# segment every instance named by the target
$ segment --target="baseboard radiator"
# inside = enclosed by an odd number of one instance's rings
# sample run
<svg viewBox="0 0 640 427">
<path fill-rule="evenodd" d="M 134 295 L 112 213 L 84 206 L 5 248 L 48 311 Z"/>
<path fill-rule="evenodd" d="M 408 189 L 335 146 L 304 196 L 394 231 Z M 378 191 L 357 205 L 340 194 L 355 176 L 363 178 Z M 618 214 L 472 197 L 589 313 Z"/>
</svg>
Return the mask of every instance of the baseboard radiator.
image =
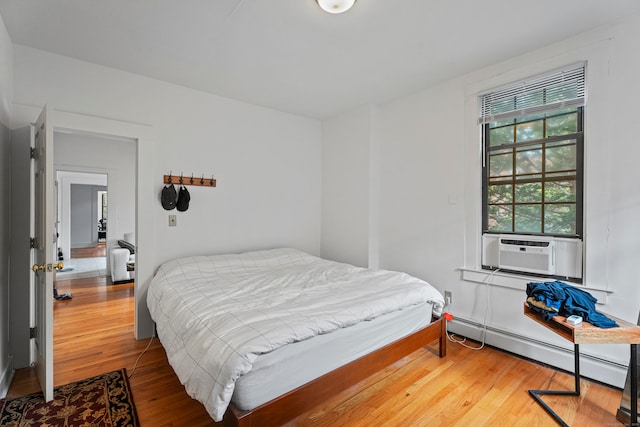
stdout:
<svg viewBox="0 0 640 427">
<path fill-rule="evenodd" d="M 482 329 L 486 329 L 486 343 L 526 358 L 538 361 L 543 364 L 550 365 L 569 372 L 573 372 L 573 345 L 567 341 L 567 347 L 561 346 L 488 325 L 485 327 L 482 323 L 460 317 L 455 317 L 449 324 L 449 332 L 462 335 L 475 340 L 482 339 Z M 627 365 L 606 359 L 584 352 L 581 347 L 580 355 L 581 367 L 581 375 L 622 389 L 626 377 Z M 552 362 L 531 357 L 531 352 L 523 352 L 518 342 L 537 347 L 558 353 L 562 353 L 563 357 L 562 363 L 555 357 Z M 600 375 L 589 375 L 588 364 L 609 371 Z M 611 370 L 615 375 L 611 376 Z M 511 344 L 506 341 L 510 340 Z"/>
</svg>

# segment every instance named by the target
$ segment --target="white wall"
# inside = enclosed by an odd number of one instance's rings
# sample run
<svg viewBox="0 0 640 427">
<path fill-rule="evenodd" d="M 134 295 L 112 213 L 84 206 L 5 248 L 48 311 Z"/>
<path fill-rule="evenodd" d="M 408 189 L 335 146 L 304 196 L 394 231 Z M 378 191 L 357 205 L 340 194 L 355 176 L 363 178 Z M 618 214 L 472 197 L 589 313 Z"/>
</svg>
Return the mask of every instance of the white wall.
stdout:
<svg viewBox="0 0 640 427">
<path fill-rule="evenodd" d="M 369 166 L 371 137 L 369 128 L 370 114 L 369 108 L 362 108 L 325 121 L 322 130 L 322 177 L 322 257 L 329 259 L 338 260 L 363 267 L 368 267 L 369 241 L 369 193 L 370 189 Z"/>
<path fill-rule="evenodd" d="M 527 280 L 497 274 L 493 277 L 480 270 L 480 242 L 481 174 L 477 103 L 477 95 L 483 91 L 581 60 L 588 60 L 588 103 L 586 113 L 585 217 L 586 287 L 601 299 L 600 310 L 635 323 L 640 309 L 640 287 L 636 282 L 635 266 L 640 255 L 640 170 L 635 163 L 639 157 L 635 123 L 639 110 L 636 101 L 640 90 L 634 82 L 640 73 L 640 57 L 635 53 L 640 37 L 640 16 L 633 16 L 621 23 L 586 34 L 440 84 L 410 96 L 379 106 L 380 152 L 379 254 L 381 267 L 405 271 L 427 280 L 439 289 L 453 291 L 453 305 L 448 308 L 456 317 L 450 328 L 477 338 L 486 313 L 489 343 L 570 370 L 574 369 L 570 344 L 525 317 L 522 312 Z M 619 386 L 623 384 L 629 357 L 628 345 L 583 345 L 583 374 Z M 349 157 L 362 146 L 352 136 L 367 129 L 366 119 L 360 117 L 352 126 L 336 127 L 336 117 L 325 121 L 322 126 L 331 134 L 330 146 L 356 144 L 344 151 Z M 341 179 L 363 185 L 361 167 Z M 345 238 L 341 252 L 347 254 L 362 248 L 359 240 L 351 244 Z M 322 203 L 325 210 L 336 209 L 337 197 L 328 195 Z M 351 223 L 343 222 L 341 228 L 359 227 L 358 218 L 350 218 Z M 333 179 L 324 174 L 323 182 Z M 333 149 L 335 157 L 343 153 Z"/>
<path fill-rule="evenodd" d="M 47 103 L 60 110 L 72 111 L 153 126 L 157 139 L 155 148 L 158 200 L 162 184 L 162 175 L 171 171 L 175 174 L 215 176 L 218 181 L 217 189 L 191 187 L 192 202 L 189 211 L 178 214 L 178 227 L 169 229 L 167 214 L 158 203 L 143 213 L 146 219 L 156 222 L 162 247 L 158 262 L 182 255 L 209 252 L 221 252 L 279 245 L 291 245 L 319 254 L 320 200 L 320 123 L 316 121 L 238 102 L 173 85 L 20 46 L 15 46 L 15 122 L 26 122 L 34 116 L 33 108 L 22 108 L 21 104 L 38 107 Z"/>
<path fill-rule="evenodd" d="M 57 111 L 82 113 L 88 123 L 92 117 L 100 117 L 153 128 L 152 152 L 143 153 L 138 165 L 152 171 L 155 187 L 152 194 L 138 194 L 136 199 L 153 201 L 138 209 L 139 221 L 152 232 L 154 241 L 146 249 L 153 271 L 162 262 L 176 257 L 196 254 L 217 253 L 282 246 L 291 246 L 316 254 L 320 253 L 321 181 L 320 177 L 321 139 L 319 121 L 280 112 L 239 102 L 21 46 L 14 46 L 15 76 L 14 125 L 18 127 L 33 120 L 41 107 L 47 103 Z M 190 187 L 191 203 L 188 212 L 169 212 L 178 216 L 177 227 L 168 227 L 168 212 L 163 210 L 159 201 L 163 174 L 175 174 L 216 176 L 218 188 Z M 136 282 L 136 298 L 143 298 L 149 280 L 146 276 Z M 138 239 L 139 252 L 144 252 L 146 243 Z M 136 308 L 145 311 L 144 302 L 140 302 Z"/>
<path fill-rule="evenodd" d="M 607 147 L 607 157 L 603 159 L 593 159 L 593 162 L 606 161 L 606 171 L 609 176 L 607 191 L 607 232 L 606 256 L 608 280 L 607 285 L 616 292 L 611 296 L 612 303 L 620 316 L 632 321 L 637 319 L 640 302 L 640 287 L 636 282 L 638 261 L 640 257 L 640 170 L 637 163 L 640 158 L 640 147 L 638 143 L 637 125 L 640 108 L 637 101 L 640 97 L 640 86 L 637 82 L 640 71 L 640 57 L 637 53 L 637 48 L 640 41 L 640 17 L 636 16 L 617 28 L 615 38 L 612 42 L 609 66 L 610 73 L 609 84 L 605 90 L 610 100 L 608 114 L 608 133 L 598 142 Z"/>
<path fill-rule="evenodd" d="M 0 314 L 8 313 L 10 305 L 9 284 L 10 236 L 11 193 L 6 190 L 11 182 L 10 151 L 10 119 L 12 112 L 13 72 L 12 44 L 3 21 L 0 16 L 0 182 L 5 183 L 5 191 L 1 192 L 0 199 Z M 9 345 L 9 332 L 8 315 L 1 315 L 0 320 L 0 396 L 4 396 L 8 387 L 12 370 Z"/>
<path fill-rule="evenodd" d="M 12 113 L 14 75 L 13 70 L 13 45 L 5 26 L 1 16 L 0 17 L 0 122 L 6 126 L 10 126 L 10 122 Z"/>
<path fill-rule="evenodd" d="M 439 287 L 451 280 L 463 260 L 461 249 L 464 245 L 463 229 L 460 225 L 464 219 L 462 209 L 464 205 L 462 186 L 465 171 L 462 160 L 464 153 L 462 143 L 464 136 L 460 112 L 463 108 L 462 89 L 453 81 L 404 99 L 381 106 L 381 170 L 382 182 L 380 210 L 380 265 L 385 268 L 404 271 L 422 278 Z"/>
</svg>

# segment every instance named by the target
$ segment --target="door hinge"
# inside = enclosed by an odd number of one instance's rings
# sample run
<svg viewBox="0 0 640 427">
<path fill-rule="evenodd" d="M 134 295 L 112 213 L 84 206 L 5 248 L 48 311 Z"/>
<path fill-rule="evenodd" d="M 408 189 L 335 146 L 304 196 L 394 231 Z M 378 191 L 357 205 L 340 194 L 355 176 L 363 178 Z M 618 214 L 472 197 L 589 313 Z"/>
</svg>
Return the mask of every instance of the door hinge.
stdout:
<svg viewBox="0 0 640 427">
<path fill-rule="evenodd" d="M 37 159 L 38 157 L 37 151 L 35 147 L 31 147 L 30 150 L 30 158 L 33 159 Z"/>
<path fill-rule="evenodd" d="M 30 339 L 33 339 L 37 337 L 37 332 L 36 327 L 31 327 L 30 330 Z"/>
<path fill-rule="evenodd" d="M 30 238 L 30 248 L 33 249 L 37 248 L 37 239 L 35 238 Z"/>
</svg>

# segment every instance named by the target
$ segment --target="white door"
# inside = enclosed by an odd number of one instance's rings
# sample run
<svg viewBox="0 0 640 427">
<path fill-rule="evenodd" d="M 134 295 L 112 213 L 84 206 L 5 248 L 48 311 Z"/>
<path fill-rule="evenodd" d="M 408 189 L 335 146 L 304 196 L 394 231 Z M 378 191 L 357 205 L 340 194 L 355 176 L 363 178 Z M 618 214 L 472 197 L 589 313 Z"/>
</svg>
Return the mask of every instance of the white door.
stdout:
<svg viewBox="0 0 640 427">
<path fill-rule="evenodd" d="M 49 107 L 45 106 L 36 123 L 35 134 L 35 146 L 33 151 L 35 178 L 35 194 L 34 207 L 35 219 L 33 253 L 35 263 L 33 267 L 35 290 L 34 294 L 35 306 L 35 362 L 38 378 L 46 401 L 53 400 L 53 280 L 55 267 L 62 268 L 62 265 L 54 265 L 54 242 L 55 224 L 53 195 L 54 191 L 53 164 L 53 130 L 51 122 L 51 111 Z"/>
</svg>

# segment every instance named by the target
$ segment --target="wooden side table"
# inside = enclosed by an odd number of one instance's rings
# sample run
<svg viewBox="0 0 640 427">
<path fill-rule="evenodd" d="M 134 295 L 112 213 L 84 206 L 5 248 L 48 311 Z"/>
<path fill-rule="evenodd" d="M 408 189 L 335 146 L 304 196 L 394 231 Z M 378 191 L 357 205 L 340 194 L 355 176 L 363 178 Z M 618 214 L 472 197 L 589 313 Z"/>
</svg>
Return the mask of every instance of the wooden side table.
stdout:
<svg viewBox="0 0 640 427">
<path fill-rule="evenodd" d="M 532 397 L 562 426 L 569 426 L 541 399 L 541 395 L 557 395 L 580 396 L 579 344 L 629 344 L 631 356 L 630 369 L 631 380 L 630 426 L 638 426 L 637 389 L 638 380 L 637 365 L 637 346 L 640 342 L 640 326 L 635 325 L 607 314 L 608 317 L 616 321 L 620 327 L 603 329 L 584 321 L 578 325 L 573 325 L 567 322 L 565 317 L 557 315 L 547 321 L 539 314 L 530 309 L 525 301 L 523 314 L 568 340 L 574 343 L 574 365 L 575 391 L 541 390 L 528 390 Z"/>
</svg>

